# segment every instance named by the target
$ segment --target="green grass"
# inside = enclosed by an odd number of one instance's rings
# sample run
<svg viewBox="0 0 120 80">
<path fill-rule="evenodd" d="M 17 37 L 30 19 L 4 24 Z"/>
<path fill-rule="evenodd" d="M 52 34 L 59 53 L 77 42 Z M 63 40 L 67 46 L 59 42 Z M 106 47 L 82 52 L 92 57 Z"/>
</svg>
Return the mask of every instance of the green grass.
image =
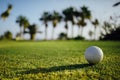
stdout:
<svg viewBox="0 0 120 80">
<path fill-rule="evenodd" d="M 120 42 L 118 41 L 119 42 L 113 41 L 115 42 L 109 41 L 63 41 L 53 41 L 29 42 L 25 42 L 1 41 L 0 44 L 0 80 L 10 80 L 8 79 L 15 80 L 80 80 L 80 79 L 84 80 L 89 79 L 89 80 L 98 79 L 105 80 L 116 79 L 116 80 L 120 79 Z M 104 57 L 102 62 L 96 65 L 89 65 L 85 59 L 84 54 L 86 48 L 93 45 L 98 46 L 102 49 L 104 53 Z"/>
</svg>

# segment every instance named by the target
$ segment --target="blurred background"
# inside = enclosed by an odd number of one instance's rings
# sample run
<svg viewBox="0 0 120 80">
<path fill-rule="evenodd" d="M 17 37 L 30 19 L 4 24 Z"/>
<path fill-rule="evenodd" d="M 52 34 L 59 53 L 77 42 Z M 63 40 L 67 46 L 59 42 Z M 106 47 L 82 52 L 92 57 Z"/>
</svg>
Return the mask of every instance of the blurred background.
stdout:
<svg viewBox="0 0 120 80">
<path fill-rule="evenodd" d="M 12 40 L 10 39 L 19 40 L 58 40 L 56 39 L 65 40 L 72 40 L 70 39 L 79 40 L 120 40 L 120 7 L 119 3 L 120 4 L 119 0 L 91 0 L 93 1 L 85 0 L 0 0 L 0 39 L 2 40 L 7 39 Z"/>
</svg>

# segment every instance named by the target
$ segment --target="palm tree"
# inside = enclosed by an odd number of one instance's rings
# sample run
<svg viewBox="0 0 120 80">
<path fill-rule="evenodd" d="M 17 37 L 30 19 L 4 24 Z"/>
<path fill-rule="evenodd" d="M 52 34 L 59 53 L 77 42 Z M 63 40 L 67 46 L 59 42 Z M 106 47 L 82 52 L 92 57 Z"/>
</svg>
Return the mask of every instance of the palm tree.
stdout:
<svg viewBox="0 0 120 80">
<path fill-rule="evenodd" d="M 66 29 L 66 34 L 68 38 L 68 23 L 69 19 L 68 21 L 68 17 L 67 13 L 68 15 L 67 11 L 63 10 L 65 11 L 63 11 L 65 24 L 64 28 Z"/>
<path fill-rule="evenodd" d="M 51 19 L 53 27 L 52 35 L 52 39 L 54 39 L 54 29 L 56 28 L 57 24 L 57 23 L 61 21 L 62 17 L 58 12 L 54 11 L 52 15 L 51 14 Z"/>
<path fill-rule="evenodd" d="M 68 25 L 66 20 L 65 19 L 65 24 L 64 28 L 66 29 L 66 36 L 68 39 Z"/>
<path fill-rule="evenodd" d="M 118 2 L 114 4 L 113 7 L 115 7 L 119 5 L 120 5 L 120 2 Z"/>
<path fill-rule="evenodd" d="M 81 22 L 80 18 L 81 16 L 81 12 L 77 10 L 74 11 L 74 16 L 75 16 L 78 22 L 75 23 L 77 26 L 78 24 L 78 37 L 80 37 L 80 33 L 79 32 L 80 32 Z"/>
<path fill-rule="evenodd" d="M 34 24 L 32 25 L 31 25 L 28 27 L 30 36 L 30 39 L 33 40 L 35 39 L 35 35 L 37 31 L 37 26 L 38 25 Z"/>
<path fill-rule="evenodd" d="M 96 32 L 96 29 L 99 24 L 99 22 L 96 18 L 94 22 L 93 20 L 92 23 L 94 26 L 94 41 L 96 38 L 96 34 L 95 36 Z"/>
<path fill-rule="evenodd" d="M 81 31 L 81 36 L 83 36 L 83 30 L 84 28 L 87 24 L 84 19 L 84 17 L 81 21 L 80 19 Z"/>
<path fill-rule="evenodd" d="M 82 36 L 83 32 L 83 29 L 86 25 L 86 21 L 85 23 L 84 19 L 80 20 L 79 19 L 77 24 L 79 28 L 78 31 L 78 36 Z M 79 33 L 80 31 L 80 26 L 81 28 L 81 33 Z"/>
<path fill-rule="evenodd" d="M 81 25 L 81 20 L 78 20 L 77 24 L 78 26 L 78 36 L 80 36 L 80 32 L 79 34 Z"/>
<path fill-rule="evenodd" d="M 83 18 L 86 19 L 90 20 L 92 16 L 91 15 L 91 11 L 87 9 L 89 8 L 85 6 L 83 6 L 82 8 L 81 6 L 81 10 L 82 14 L 81 12 L 81 17 L 85 17 Z"/>
<path fill-rule="evenodd" d="M 65 9 L 64 8 L 63 13 L 64 14 L 66 21 L 65 19 L 66 24 L 68 21 L 71 21 L 72 25 L 72 29 L 71 34 L 73 39 L 73 33 L 74 35 L 73 29 L 74 23 L 75 25 L 74 16 L 75 16 L 74 13 L 75 9 L 72 7 L 70 7 Z"/>
<path fill-rule="evenodd" d="M 81 6 L 81 11 L 80 12 L 76 12 L 76 16 L 80 17 L 82 19 L 78 19 L 78 23 L 77 24 L 79 27 L 79 29 L 81 25 L 81 37 L 83 35 L 83 31 L 84 27 L 88 24 L 85 22 L 85 18 L 86 19 L 90 20 L 91 18 L 91 14 L 90 10 L 87 10 L 89 9 L 85 6 L 83 6 L 82 8 Z"/>
<path fill-rule="evenodd" d="M 45 40 L 47 40 L 47 34 L 48 22 L 50 19 L 50 13 L 49 12 L 44 12 L 42 15 L 41 19 L 40 17 L 41 22 L 42 20 L 45 25 Z"/>
<path fill-rule="evenodd" d="M 9 16 L 12 9 L 12 5 L 10 3 L 8 6 L 8 9 L 4 12 L 1 14 L 1 19 L 2 17 L 5 21 L 6 17 L 7 19 L 8 17 Z"/>
<path fill-rule="evenodd" d="M 22 16 L 19 16 L 16 21 L 16 23 L 19 23 L 20 28 L 20 32 L 21 38 L 22 40 L 22 36 L 25 30 L 29 25 L 29 22 L 26 17 Z M 23 32 L 23 30 L 24 30 L 24 31 Z"/>
</svg>

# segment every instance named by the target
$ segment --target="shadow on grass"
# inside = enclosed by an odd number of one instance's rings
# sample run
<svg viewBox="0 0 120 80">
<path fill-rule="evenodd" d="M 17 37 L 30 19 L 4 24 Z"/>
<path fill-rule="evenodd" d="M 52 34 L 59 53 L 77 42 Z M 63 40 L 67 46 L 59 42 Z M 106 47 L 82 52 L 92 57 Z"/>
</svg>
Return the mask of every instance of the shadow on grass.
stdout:
<svg viewBox="0 0 120 80">
<path fill-rule="evenodd" d="M 69 65 L 61 66 L 56 66 L 48 68 L 41 68 L 31 69 L 20 73 L 23 74 L 32 74 L 43 73 L 54 72 L 59 71 L 70 70 L 84 68 L 89 66 L 93 66 L 89 64 L 77 64 L 73 65 Z"/>
</svg>

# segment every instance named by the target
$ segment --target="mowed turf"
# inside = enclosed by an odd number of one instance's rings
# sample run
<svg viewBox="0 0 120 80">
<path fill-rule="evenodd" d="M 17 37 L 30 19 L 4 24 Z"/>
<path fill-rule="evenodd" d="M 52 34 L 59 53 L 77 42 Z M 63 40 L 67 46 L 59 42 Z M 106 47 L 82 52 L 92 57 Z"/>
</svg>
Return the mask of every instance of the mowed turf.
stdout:
<svg viewBox="0 0 120 80">
<path fill-rule="evenodd" d="M 91 80 L 95 79 L 108 80 L 112 79 L 119 80 L 120 78 L 120 42 L 118 41 L 113 41 L 115 42 L 109 41 L 50 41 L 30 42 L 8 41 L 1 41 L 0 44 L 0 80 L 10 80 L 8 79 L 15 80 L 78 80 L 82 79 L 81 80 L 91 79 Z M 102 62 L 96 65 L 89 65 L 85 59 L 84 54 L 86 48 L 90 46 L 98 46 L 102 49 L 104 53 L 104 57 Z"/>
</svg>

